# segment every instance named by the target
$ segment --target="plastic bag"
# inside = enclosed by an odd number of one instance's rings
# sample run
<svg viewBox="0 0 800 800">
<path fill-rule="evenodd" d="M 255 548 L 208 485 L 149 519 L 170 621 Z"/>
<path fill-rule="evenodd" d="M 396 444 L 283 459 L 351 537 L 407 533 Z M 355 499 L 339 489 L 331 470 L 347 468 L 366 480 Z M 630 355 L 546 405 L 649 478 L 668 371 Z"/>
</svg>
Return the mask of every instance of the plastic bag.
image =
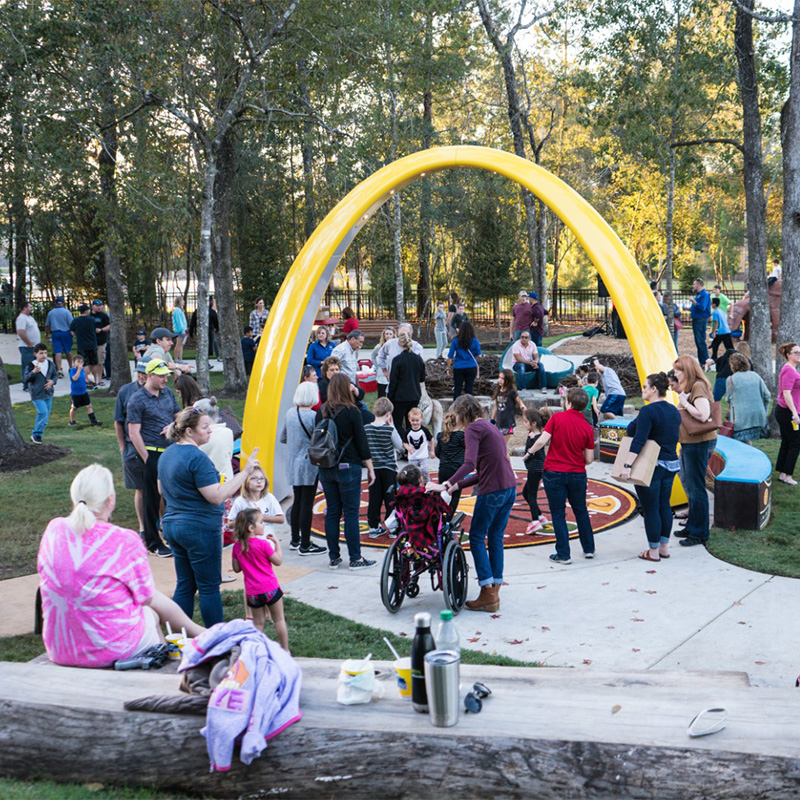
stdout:
<svg viewBox="0 0 800 800">
<path fill-rule="evenodd" d="M 364 665 L 362 660 L 348 660 L 343 663 L 339 675 L 337 691 L 337 702 L 344 705 L 365 704 L 370 702 L 373 698 L 378 699 L 383 696 L 384 687 L 375 680 L 375 672 L 372 663 Z M 356 669 L 361 670 L 355 673 Z"/>
</svg>

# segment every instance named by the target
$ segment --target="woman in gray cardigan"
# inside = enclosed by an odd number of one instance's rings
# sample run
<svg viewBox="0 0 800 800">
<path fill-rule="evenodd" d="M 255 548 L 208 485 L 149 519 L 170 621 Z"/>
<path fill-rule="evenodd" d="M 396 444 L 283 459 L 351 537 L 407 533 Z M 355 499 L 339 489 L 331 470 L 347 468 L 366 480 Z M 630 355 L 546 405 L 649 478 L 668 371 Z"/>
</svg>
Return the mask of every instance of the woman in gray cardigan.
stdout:
<svg viewBox="0 0 800 800">
<path fill-rule="evenodd" d="M 297 550 L 301 556 L 319 555 L 327 552 L 326 548 L 311 542 L 310 538 L 313 508 L 318 478 L 318 468 L 310 463 L 308 452 L 311 435 L 315 426 L 316 413 L 311 408 L 319 402 L 318 390 L 315 384 L 303 381 L 298 387 L 293 398 L 294 407 L 287 412 L 280 437 L 280 442 L 287 444 L 286 469 L 287 480 L 293 487 L 293 503 L 290 513 L 291 538 L 290 549 Z"/>
<path fill-rule="evenodd" d="M 734 425 L 734 439 L 748 443 L 761 438 L 763 429 L 767 422 L 767 415 L 771 397 L 763 379 L 751 369 L 749 360 L 742 353 L 733 353 L 728 360 L 732 373 L 726 383 L 726 396 L 730 409 L 729 415 Z"/>
</svg>

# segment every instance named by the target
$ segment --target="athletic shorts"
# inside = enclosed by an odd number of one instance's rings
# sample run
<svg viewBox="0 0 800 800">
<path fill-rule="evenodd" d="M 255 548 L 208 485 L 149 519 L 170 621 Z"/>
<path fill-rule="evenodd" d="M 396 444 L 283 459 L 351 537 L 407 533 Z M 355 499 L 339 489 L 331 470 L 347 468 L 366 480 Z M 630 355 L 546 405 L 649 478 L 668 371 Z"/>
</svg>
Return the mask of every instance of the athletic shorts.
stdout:
<svg viewBox="0 0 800 800">
<path fill-rule="evenodd" d="M 83 356 L 85 364 L 88 366 L 94 366 L 98 365 L 98 352 L 96 348 L 92 349 L 88 349 L 82 350 L 77 351 Z"/>
<path fill-rule="evenodd" d="M 498 429 L 502 435 L 506 436 L 507 435 L 512 435 L 515 430 L 514 426 L 507 428 L 498 428 Z"/>
<path fill-rule="evenodd" d="M 91 401 L 90 397 L 88 393 L 79 395 L 71 394 L 71 402 L 73 407 L 77 409 L 83 407 L 91 406 Z"/>
<path fill-rule="evenodd" d="M 273 605 L 280 600 L 283 596 L 282 590 L 279 588 L 271 592 L 254 595 L 247 595 L 247 606 L 251 608 L 262 608 L 266 606 L 268 607 Z"/>
<path fill-rule="evenodd" d="M 139 490 L 143 490 L 145 483 L 145 464 L 140 457 L 131 443 L 126 443 L 122 456 L 122 461 L 124 481 L 124 485 L 126 489 Z"/>
<path fill-rule="evenodd" d="M 626 397 L 625 395 L 608 395 L 605 400 L 600 409 L 600 413 L 612 413 L 618 416 L 622 416 Z"/>
<path fill-rule="evenodd" d="M 52 331 L 52 337 L 53 353 L 70 354 L 73 346 L 73 337 L 71 331 Z"/>
</svg>

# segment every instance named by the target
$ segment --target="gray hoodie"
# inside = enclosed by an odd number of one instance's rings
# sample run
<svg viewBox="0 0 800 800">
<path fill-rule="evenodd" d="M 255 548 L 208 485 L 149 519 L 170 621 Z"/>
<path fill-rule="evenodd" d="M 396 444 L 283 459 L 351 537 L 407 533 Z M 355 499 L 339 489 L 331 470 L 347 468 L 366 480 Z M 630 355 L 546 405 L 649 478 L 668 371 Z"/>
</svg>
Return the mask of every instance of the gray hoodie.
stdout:
<svg viewBox="0 0 800 800">
<path fill-rule="evenodd" d="M 53 396 L 54 392 L 54 387 L 58 379 L 57 371 L 52 361 L 48 358 L 46 361 L 39 365 L 39 372 L 33 372 L 34 362 L 26 363 L 23 373 L 23 388 L 28 390 L 31 396 L 31 400 L 45 400 Z M 49 389 L 45 389 L 45 384 L 48 379 L 54 384 Z"/>
</svg>

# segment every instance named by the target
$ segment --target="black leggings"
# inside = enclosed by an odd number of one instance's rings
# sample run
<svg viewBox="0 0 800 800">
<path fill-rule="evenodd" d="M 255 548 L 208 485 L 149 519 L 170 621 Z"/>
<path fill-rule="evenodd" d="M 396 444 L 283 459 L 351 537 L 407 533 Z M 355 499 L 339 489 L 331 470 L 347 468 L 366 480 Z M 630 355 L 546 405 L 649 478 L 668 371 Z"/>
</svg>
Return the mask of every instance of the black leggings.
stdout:
<svg viewBox="0 0 800 800">
<path fill-rule="evenodd" d="M 381 506 L 385 505 L 386 517 L 390 514 L 393 507 L 393 490 L 395 486 L 397 474 L 395 470 L 379 468 L 375 470 L 375 481 L 369 486 L 368 495 L 368 505 L 367 518 L 370 529 L 375 529 L 380 523 L 380 516 Z"/>
<path fill-rule="evenodd" d="M 527 474 L 527 479 L 522 491 L 523 497 L 529 505 L 532 521 L 537 521 L 542 514 L 538 505 L 538 492 L 542 476 L 542 472 L 535 472 L 529 471 Z"/>
<path fill-rule="evenodd" d="M 437 482 L 441 484 L 448 480 L 458 470 L 456 468 L 443 467 L 438 473 Z M 450 509 L 452 516 L 457 510 L 461 495 L 461 489 L 450 492 L 451 496 Z"/>
<path fill-rule="evenodd" d="M 299 542 L 301 548 L 308 548 L 310 544 L 310 538 L 314 499 L 316 494 L 316 485 L 302 485 L 293 487 L 294 498 L 290 516 L 291 540 L 294 544 Z"/>
<path fill-rule="evenodd" d="M 779 473 L 783 473 L 792 476 L 800 453 L 800 430 L 794 430 L 792 426 L 792 415 L 789 409 L 778 405 L 775 411 L 775 417 L 780 429 L 781 442 L 776 464 L 776 469 Z"/>
<path fill-rule="evenodd" d="M 158 489 L 158 462 L 162 453 L 154 451 L 148 451 L 148 458 L 144 466 L 145 478 L 143 489 L 143 515 L 145 542 L 147 549 L 152 552 L 163 545 L 158 529 L 161 505 L 161 496 Z"/>
<path fill-rule="evenodd" d="M 393 401 L 393 411 L 392 413 L 394 425 L 404 443 L 405 437 L 409 429 L 407 422 L 407 415 L 410 410 L 418 406 L 419 400 L 415 401 L 399 401 Z"/>
<path fill-rule="evenodd" d="M 477 367 L 472 368 L 458 369 L 453 369 L 454 383 L 454 389 L 453 398 L 456 399 L 462 394 L 473 394 L 474 383 L 478 372 Z"/>
</svg>

